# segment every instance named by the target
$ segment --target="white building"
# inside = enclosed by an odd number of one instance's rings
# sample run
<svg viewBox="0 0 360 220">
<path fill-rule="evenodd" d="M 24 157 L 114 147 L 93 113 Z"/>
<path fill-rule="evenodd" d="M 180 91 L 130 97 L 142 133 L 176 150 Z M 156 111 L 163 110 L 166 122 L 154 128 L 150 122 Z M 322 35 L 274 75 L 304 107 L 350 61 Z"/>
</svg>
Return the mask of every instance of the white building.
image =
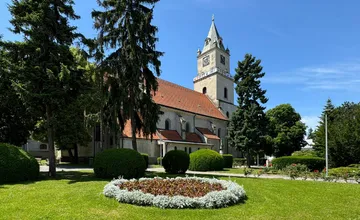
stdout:
<svg viewBox="0 0 360 220">
<path fill-rule="evenodd" d="M 159 87 L 154 97 L 154 101 L 161 106 L 161 111 L 165 113 L 161 115 L 157 127 L 158 129 L 152 141 L 140 135 L 137 136 L 137 143 L 139 152 L 148 154 L 153 163 L 157 157 L 163 156 L 167 152 L 174 149 L 183 150 L 189 153 L 193 152 L 201 148 L 209 148 L 219 152 L 221 140 L 224 153 L 231 153 L 235 156 L 238 156 L 236 151 L 227 145 L 226 136 L 229 119 L 236 108 L 234 104 L 234 81 L 230 73 L 230 50 L 224 48 L 223 40 L 218 32 L 213 18 L 209 32 L 205 40 L 204 46 L 202 51 L 198 50 L 197 55 L 197 75 L 193 80 L 194 86 L 194 90 L 188 89 L 179 85 L 158 78 Z M 101 151 L 99 140 L 99 129 L 95 130 L 92 144 L 91 142 L 88 147 L 80 147 L 79 152 L 79 157 L 93 157 L 97 152 Z M 124 132 L 120 141 L 120 147 L 127 148 L 131 148 L 131 128 L 129 120 L 126 124 Z M 62 151 L 62 157 L 67 156 L 67 152 Z"/>
</svg>

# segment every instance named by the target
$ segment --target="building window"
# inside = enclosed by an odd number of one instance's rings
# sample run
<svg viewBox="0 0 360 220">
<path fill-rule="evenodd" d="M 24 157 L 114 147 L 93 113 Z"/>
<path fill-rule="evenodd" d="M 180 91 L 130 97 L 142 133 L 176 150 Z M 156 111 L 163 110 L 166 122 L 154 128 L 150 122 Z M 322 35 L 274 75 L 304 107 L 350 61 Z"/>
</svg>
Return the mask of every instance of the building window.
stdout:
<svg viewBox="0 0 360 220">
<path fill-rule="evenodd" d="M 192 149 L 193 148 L 189 147 L 189 154 L 192 153 Z"/>
<path fill-rule="evenodd" d="M 224 89 L 224 98 L 227 99 L 228 97 L 228 91 L 226 87 Z"/>
<path fill-rule="evenodd" d="M 229 112 L 227 110 L 226 115 L 229 119 Z"/>
<path fill-rule="evenodd" d="M 166 119 L 165 124 L 165 130 L 170 130 L 170 120 L 168 119 Z"/>
<path fill-rule="evenodd" d="M 100 140 L 100 133 L 101 133 L 100 129 L 100 125 L 98 123 L 95 128 L 95 140 L 93 141 L 99 142 Z"/>
<path fill-rule="evenodd" d="M 186 132 L 190 132 L 190 124 L 188 123 L 187 122 L 185 128 Z"/>
<path fill-rule="evenodd" d="M 225 65 L 225 56 L 221 55 L 220 56 L 220 60 L 223 65 Z"/>
<path fill-rule="evenodd" d="M 207 92 L 207 88 L 205 86 L 202 91 L 203 94 L 206 94 Z"/>
<path fill-rule="evenodd" d="M 177 146 L 176 147 L 175 145 L 174 150 L 177 150 Z"/>
<path fill-rule="evenodd" d="M 39 148 L 41 149 L 39 150 L 47 150 L 47 144 L 40 144 Z"/>
<path fill-rule="evenodd" d="M 185 147 L 185 152 L 187 152 L 187 147 Z"/>
<path fill-rule="evenodd" d="M 218 137 L 222 136 L 221 135 L 221 128 L 218 128 Z"/>
</svg>

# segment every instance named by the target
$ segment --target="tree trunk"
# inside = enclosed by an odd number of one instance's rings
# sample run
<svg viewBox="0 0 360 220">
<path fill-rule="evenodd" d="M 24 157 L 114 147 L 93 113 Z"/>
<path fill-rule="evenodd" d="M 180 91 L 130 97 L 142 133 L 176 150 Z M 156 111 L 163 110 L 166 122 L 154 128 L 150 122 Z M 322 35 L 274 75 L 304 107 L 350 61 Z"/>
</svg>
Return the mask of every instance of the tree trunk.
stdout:
<svg viewBox="0 0 360 220">
<path fill-rule="evenodd" d="M 250 149 L 251 148 L 247 147 L 247 164 L 248 168 L 251 168 L 251 162 Z"/>
<path fill-rule="evenodd" d="M 67 151 L 68 149 L 68 153 L 72 163 L 74 163 L 74 159 L 75 161 L 74 156 L 72 152 L 72 149 L 68 148 Z"/>
<path fill-rule="evenodd" d="M 78 148 L 78 146 L 75 142 L 74 147 L 74 163 L 77 164 L 79 163 Z"/>
<path fill-rule="evenodd" d="M 55 177 L 56 175 L 56 165 L 55 157 L 54 138 L 54 131 L 51 123 L 52 119 L 52 113 L 49 105 L 46 105 L 47 126 L 48 143 L 49 153 L 49 176 Z"/>
<path fill-rule="evenodd" d="M 131 114 L 131 120 L 132 136 L 132 146 L 133 150 L 137 151 L 136 133 L 136 125 L 134 112 L 132 109 Z"/>
</svg>

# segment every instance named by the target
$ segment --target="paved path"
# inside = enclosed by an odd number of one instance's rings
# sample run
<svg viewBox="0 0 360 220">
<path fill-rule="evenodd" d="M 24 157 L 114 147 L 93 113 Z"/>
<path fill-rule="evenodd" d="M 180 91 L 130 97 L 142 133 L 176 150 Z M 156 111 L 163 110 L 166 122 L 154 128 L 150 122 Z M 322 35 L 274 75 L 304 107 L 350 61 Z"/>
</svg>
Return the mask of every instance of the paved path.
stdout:
<svg viewBox="0 0 360 220">
<path fill-rule="evenodd" d="M 233 177 L 245 177 L 245 175 L 243 174 L 239 174 L 220 172 L 211 172 L 191 171 L 187 171 L 186 174 L 191 175 L 205 175 L 212 176 Z M 67 172 L 76 171 L 91 171 L 94 169 L 92 168 L 75 166 L 77 167 L 65 166 L 61 166 L 61 165 L 56 168 L 56 171 L 63 171 Z M 290 177 L 283 175 L 277 175 L 273 174 L 269 175 L 268 174 L 264 174 L 260 176 L 259 177 L 255 175 L 248 175 L 247 177 L 255 178 L 268 179 L 285 179 L 290 180 Z M 165 172 L 164 168 L 148 168 L 147 171 L 157 173 L 165 173 Z M 40 172 L 48 172 L 49 168 L 48 166 L 40 166 Z M 352 180 L 348 180 L 348 183 L 357 183 L 356 181 Z M 336 181 L 340 183 L 345 183 L 344 179 Z M 313 179 L 308 178 L 306 181 L 314 181 Z M 319 179 L 315 181 L 325 181 L 323 179 Z M 295 180 L 302 180 L 304 181 L 302 178 L 298 178 Z"/>
</svg>

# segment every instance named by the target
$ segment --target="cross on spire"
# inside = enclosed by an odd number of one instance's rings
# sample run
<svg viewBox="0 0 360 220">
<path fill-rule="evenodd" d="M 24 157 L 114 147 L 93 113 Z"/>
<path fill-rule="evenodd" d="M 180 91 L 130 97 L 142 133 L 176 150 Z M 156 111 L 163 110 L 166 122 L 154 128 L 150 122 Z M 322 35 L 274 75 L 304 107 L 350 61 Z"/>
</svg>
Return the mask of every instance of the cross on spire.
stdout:
<svg viewBox="0 0 360 220">
<path fill-rule="evenodd" d="M 212 21 L 216 20 L 215 19 L 215 15 L 213 13 L 212 17 Z"/>
</svg>

